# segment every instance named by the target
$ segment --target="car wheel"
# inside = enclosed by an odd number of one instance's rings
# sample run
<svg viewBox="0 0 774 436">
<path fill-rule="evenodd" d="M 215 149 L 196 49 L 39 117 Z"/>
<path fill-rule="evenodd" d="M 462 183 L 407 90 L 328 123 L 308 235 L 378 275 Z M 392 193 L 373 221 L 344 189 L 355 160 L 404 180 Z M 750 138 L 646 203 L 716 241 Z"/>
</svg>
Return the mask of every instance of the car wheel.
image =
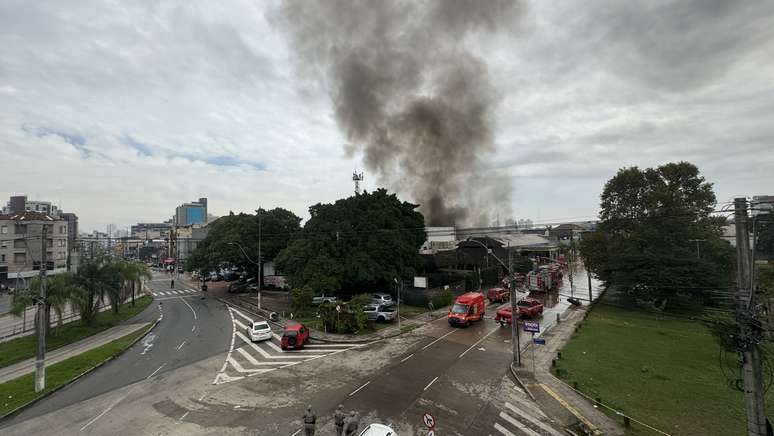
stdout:
<svg viewBox="0 0 774 436">
<path fill-rule="evenodd" d="M 500 327 L 504 327 L 505 325 L 504 321 L 501 320 L 499 321 Z"/>
<path fill-rule="evenodd" d="M 382 323 L 386 321 L 384 317 L 380 316 L 376 319 L 377 324 L 378 323 Z"/>
</svg>

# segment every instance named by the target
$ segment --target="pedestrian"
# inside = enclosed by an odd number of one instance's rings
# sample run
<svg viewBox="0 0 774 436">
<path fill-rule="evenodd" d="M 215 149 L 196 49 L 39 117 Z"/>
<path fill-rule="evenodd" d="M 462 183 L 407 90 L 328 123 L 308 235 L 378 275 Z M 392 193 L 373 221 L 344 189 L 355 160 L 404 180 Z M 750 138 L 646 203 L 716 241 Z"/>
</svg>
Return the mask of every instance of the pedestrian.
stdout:
<svg viewBox="0 0 774 436">
<path fill-rule="evenodd" d="M 174 277 L 173 279 L 172 277 L 171 282 L 170 288 L 174 288 Z"/>
<path fill-rule="evenodd" d="M 346 416 L 343 405 L 339 404 L 337 409 L 334 415 L 335 433 L 336 436 L 342 436 L 344 428 Z"/>
<path fill-rule="evenodd" d="M 307 409 L 303 416 L 303 422 L 304 426 L 305 436 L 314 436 L 316 427 L 316 415 L 313 411 L 311 405 L 308 405 Z"/>
<path fill-rule="evenodd" d="M 345 436 L 353 436 L 357 433 L 359 426 L 359 420 L 354 410 L 352 410 L 348 419 L 347 420 L 345 428 Z"/>
</svg>

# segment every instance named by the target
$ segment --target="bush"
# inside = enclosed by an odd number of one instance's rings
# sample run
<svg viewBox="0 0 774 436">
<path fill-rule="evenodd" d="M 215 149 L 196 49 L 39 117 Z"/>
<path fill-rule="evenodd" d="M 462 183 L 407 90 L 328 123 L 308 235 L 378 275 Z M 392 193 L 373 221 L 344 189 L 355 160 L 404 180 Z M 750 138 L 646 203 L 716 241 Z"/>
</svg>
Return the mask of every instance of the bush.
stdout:
<svg viewBox="0 0 774 436">
<path fill-rule="evenodd" d="M 291 303 L 292 310 L 297 314 L 306 313 L 311 309 L 313 297 L 313 292 L 311 288 L 307 287 L 301 288 L 295 288 L 290 291 Z"/>
<path fill-rule="evenodd" d="M 363 306 L 370 302 L 370 297 L 366 294 L 356 295 L 348 304 L 339 305 L 341 310 L 340 312 L 336 312 L 336 305 L 327 303 L 320 306 L 319 312 L 321 321 L 325 330 L 329 332 L 340 333 L 352 333 L 360 331 L 367 327 L 367 316 L 363 311 Z"/>
<path fill-rule="evenodd" d="M 432 304 L 435 308 L 439 308 L 451 305 L 454 300 L 454 296 L 452 294 L 449 290 L 444 290 L 435 294 L 431 299 Z"/>
</svg>

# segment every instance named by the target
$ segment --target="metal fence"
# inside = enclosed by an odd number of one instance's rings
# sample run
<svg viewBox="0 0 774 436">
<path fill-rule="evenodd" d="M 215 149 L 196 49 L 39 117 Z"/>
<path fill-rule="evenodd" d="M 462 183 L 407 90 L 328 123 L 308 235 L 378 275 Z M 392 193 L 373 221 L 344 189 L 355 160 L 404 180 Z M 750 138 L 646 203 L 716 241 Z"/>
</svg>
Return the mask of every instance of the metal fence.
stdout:
<svg viewBox="0 0 774 436">
<path fill-rule="evenodd" d="M 27 309 L 22 317 L 20 315 L 21 322 L 16 323 L 0 328 L 0 342 L 3 342 L 33 333 L 35 329 L 35 317 L 36 309 L 31 310 Z M 76 310 L 71 309 L 62 313 L 61 324 L 66 324 L 80 319 L 80 315 Z M 52 329 L 60 324 L 60 318 L 57 317 L 55 312 L 51 311 L 49 321 L 49 325 Z M 103 301 L 99 308 L 100 312 L 110 309 L 110 304 Z"/>
</svg>

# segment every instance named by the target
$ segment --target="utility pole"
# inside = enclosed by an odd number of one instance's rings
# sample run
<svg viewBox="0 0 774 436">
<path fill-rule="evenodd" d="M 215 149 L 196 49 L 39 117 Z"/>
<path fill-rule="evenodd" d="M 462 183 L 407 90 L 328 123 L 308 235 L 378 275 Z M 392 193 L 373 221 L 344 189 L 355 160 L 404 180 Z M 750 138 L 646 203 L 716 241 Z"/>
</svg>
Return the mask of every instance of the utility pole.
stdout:
<svg viewBox="0 0 774 436">
<path fill-rule="evenodd" d="M 263 285 L 263 272 L 262 249 L 262 215 L 260 205 L 257 212 L 258 216 L 258 231 L 259 235 L 258 246 L 258 251 L 259 273 L 259 302 L 260 300 L 260 296 Z M 259 307 L 260 309 L 260 302 Z"/>
<path fill-rule="evenodd" d="M 46 339 L 46 329 L 48 321 L 45 310 L 47 294 L 46 284 L 47 264 L 47 224 L 42 224 L 41 236 L 40 293 L 37 304 L 37 349 L 35 367 L 35 392 L 38 393 L 45 389 L 45 361 Z"/>
<path fill-rule="evenodd" d="M 708 240 L 704 239 L 690 239 L 689 242 L 696 242 L 697 258 L 700 258 L 700 242 L 705 242 Z"/>
<path fill-rule="evenodd" d="M 518 324 L 518 313 L 515 296 L 516 291 L 515 286 L 515 280 L 512 280 L 510 282 L 510 290 L 509 294 L 512 313 L 511 318 L 512 348 L 513 360 L 517 366 L 521 366 L 520 346 L 520 342 Z M 511 279 L 512 279 L 512 257 L 510 247 L 510 242 L 508 242 L 508 273 Z"/>
<path fill-rule="evenodd" d="M 739 329 L 739 336 L 737 340 L 737 346 L 742 358 L 742 371 L 748 436 L 767 436 L 767 421 L 763 393 L 763 386 L 760 361 L 760 353 L 758 346 L 760 339 L 760 331 L 753 325 L 755 317 L 753 301 L 754 295 L 753 290 L 749 288 L 752 271 L 746 197 L 734 198 L 737 259 L 737 273 L 736 318 Z"/>
</svg>

